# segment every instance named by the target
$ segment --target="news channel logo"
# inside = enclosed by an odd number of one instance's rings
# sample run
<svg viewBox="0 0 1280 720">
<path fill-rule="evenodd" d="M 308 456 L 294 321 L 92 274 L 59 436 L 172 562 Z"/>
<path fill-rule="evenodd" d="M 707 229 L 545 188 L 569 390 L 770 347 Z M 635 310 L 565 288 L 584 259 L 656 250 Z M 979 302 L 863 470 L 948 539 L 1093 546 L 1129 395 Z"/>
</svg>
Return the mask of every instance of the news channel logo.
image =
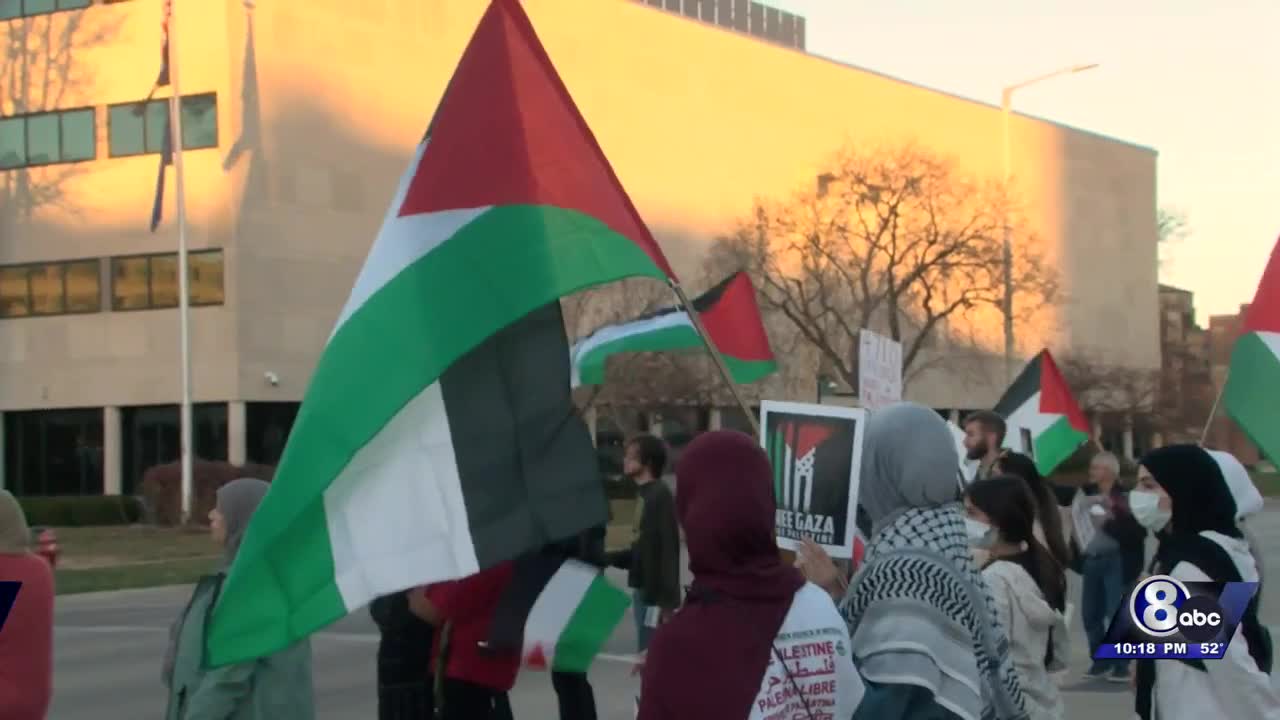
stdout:
<svg viewBox="0 0 1280 720">
<path fill-rule="evenodd" d="M 17 594 L 23 583 L 16 581 L 0 581 L 0 631 L 2 631 L 16 600 Z"/>
<path fill-rule="evenodd" d="M 1139 582 L 1117 610 L 1103 642 L 1094 653 L 1094 659 L 1222 659 L 1246 609 L 1258 591 L 1258 582 L 1187 582 L 1165 575 L 1156 575 Z"/>
</svg>

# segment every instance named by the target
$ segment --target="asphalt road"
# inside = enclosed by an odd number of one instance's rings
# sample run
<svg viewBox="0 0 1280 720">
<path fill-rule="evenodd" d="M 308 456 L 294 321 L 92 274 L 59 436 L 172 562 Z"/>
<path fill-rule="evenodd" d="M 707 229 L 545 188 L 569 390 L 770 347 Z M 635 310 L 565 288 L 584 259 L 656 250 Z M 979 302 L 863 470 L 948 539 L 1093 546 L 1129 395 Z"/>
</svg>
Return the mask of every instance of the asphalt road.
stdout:
<svg viewBox="0 0 1280 720">
<path fill-rule="evenodd" d="M 51 717 L 55 720 L 99 720 L 103 718 L 154 719 L 163 717 L 165 697 L 158 677 L 169 624 L 186 601 L 189 587 L 65 597 L 58 601 L 56 628 L 55 694 Z M 365 612 L 358 612 L 313 638 L 315 682 L 319 717 L 326 720 L 376 717 L 374 688 L 374 655 L 377 641 L 376 630 Z M 1078 616 L 1071 619 L 1075 643 L 1072 670 L 1062 677 L 1069 720 L 1129 718 L 1133 704 L 1126 685 L 1079 681 L 1087 662 L 1084 637 Z M 634 629 L 629 618 L 618 629 L 591 674 L 602 719 L 619 720 L 630 719 L 638 680 L 631 676 L 627 655 L 634 650 Z M 513 706 L 518 718 L 544 720 L 556 717 L 555 697 L 545 673 L 523 672 L 513 693 Z M 1249 523 L 1263 548 L 1280 548 L 1280 505 L 1269 505 L 1266 512 Z M 1270 625 L 1280 625 L 1280 602 L 1264 602 L 1262 616 Z M 1268 577 L 1280 577 L 1280 553 L 1265 554 Z"/>
</svg>

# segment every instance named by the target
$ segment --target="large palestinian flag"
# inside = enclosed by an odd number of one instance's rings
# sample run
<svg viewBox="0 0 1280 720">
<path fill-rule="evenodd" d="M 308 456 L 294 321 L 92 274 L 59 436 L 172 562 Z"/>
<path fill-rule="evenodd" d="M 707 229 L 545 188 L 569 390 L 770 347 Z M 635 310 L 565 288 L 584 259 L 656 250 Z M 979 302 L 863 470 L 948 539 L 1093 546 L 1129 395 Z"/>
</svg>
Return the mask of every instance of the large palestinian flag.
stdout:
<svg viewBox="0 0 1280 720">
<path fill-rule="evenodd" d="M 1280 464 L 1280 240 L 1277 241 L 1253 300 L 1246 312 L 1241 335 L 1236 341 L 1231 358 L 1228 378 L 1224 391 L 1224 405 L 1229 415 L 1272 463 Z"/>
<path fill-rule="evenodd" d="M 1089 423 L 1048 350 L 1041 351 L 1024 369 L 993 409 L 1006 420 L 1007 430 L 1004 446 L 1028 454 L 1034 459 L 1041 474 L 1047 476 L 1089 439 Z"/>
<path fill-rule="evenodd" d="M 692 304 L 709 336 L 724 360 L 734 381 L 741 384 L 755 382 L 777 369 L 749 276 L 744 272 L 737 272 L 694 300 Z M 604 382 L 606 359 L 620 353 L 700 350 L 703 344 L 687 311 L 683 308 L 672 306 L 631 321 L 602 327 L 576 343 L 572 350 L 573 385 L 598 385 Z"/>
<path fill-rule="evenodd" d="M 256 512 L 220 595 L 208 636 L 207 658 L 214 666 L 260 657 L 296 641 L 382 595 L 409 587 L 463 577 L 606 521 L 607 512 L 591 440 L 570 403 L 568 349 L 558 298 L 583 288 L 635 275 L 667 280 L 670 267 L 622 188 L 547 56 L 518 0 L 494 0 L 483 15 L 400 186 L 312 378 L 270 491 Z"/>
</svg>

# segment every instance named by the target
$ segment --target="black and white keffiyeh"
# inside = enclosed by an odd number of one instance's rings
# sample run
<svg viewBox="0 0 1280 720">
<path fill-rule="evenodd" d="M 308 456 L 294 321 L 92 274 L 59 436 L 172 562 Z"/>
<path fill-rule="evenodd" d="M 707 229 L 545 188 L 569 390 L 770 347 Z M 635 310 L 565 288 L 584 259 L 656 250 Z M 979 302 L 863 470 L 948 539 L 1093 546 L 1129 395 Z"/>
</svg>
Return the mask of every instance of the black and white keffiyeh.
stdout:
<svg viewBox="0 0 1280 720">
<path fill-rule="evenodd" d="M 988 589 L 969 552 L 960 504 L 952 503 L 938 507 L 906 509 L 897 514 L 871 540 L 864 565 L 853 580 L 841 608 L 853 638 L 853 649 L 864 678 L 874 682 L 917 685 L 929 689 L 938 703 L 965 720 L 1026 720 L 1022 688 L 1008 653 L 1008 641 Z"/>
</svg>

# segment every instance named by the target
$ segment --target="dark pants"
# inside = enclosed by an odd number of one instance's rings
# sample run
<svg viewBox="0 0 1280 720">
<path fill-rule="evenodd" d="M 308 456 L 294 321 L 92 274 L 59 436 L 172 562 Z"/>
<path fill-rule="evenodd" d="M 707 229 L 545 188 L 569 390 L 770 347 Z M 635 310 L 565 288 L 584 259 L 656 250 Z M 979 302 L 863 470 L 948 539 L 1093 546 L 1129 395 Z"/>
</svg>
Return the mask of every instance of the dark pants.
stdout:
<svg viewBox="0 0 1280 720">
<path fill-rule="evenodd" d="M 384 634 L 380 644 L 377 660 L 378 702 L 378 720 L 428 720 L 432 718 L 434 705 L 429 667 L 430 638 L 412 637 L 407 641 L 400 637 Z"/>
<path fill-rule="evenodd" d="M 1119 551 L 1093 555 L 1086 555 L 1083 560 L 1083 583 L 1081 605 L 1082 619 L 1089 643 L 1091 656 L 1104 641 L 1107 629 L 1123 599 L 1124 581 L 1123 557 Z M 1093 661 L 1094 668 L 1105 670 L 1127 667 L 1127 661 L 1121 660 Z"/>
<path fill-rule="evenodd" d="M 552 684 L 558 698 L 560 720 L 597 720 L 596 707 L 592 688 L 585 673 L 552 672 Z"/>
<path fill-rule="evenodd" d="M 507 693 L 460 680 L 446 679 L 443 688 L 443 703 L 441 720 L 514 720 Z"/>
</svg>

